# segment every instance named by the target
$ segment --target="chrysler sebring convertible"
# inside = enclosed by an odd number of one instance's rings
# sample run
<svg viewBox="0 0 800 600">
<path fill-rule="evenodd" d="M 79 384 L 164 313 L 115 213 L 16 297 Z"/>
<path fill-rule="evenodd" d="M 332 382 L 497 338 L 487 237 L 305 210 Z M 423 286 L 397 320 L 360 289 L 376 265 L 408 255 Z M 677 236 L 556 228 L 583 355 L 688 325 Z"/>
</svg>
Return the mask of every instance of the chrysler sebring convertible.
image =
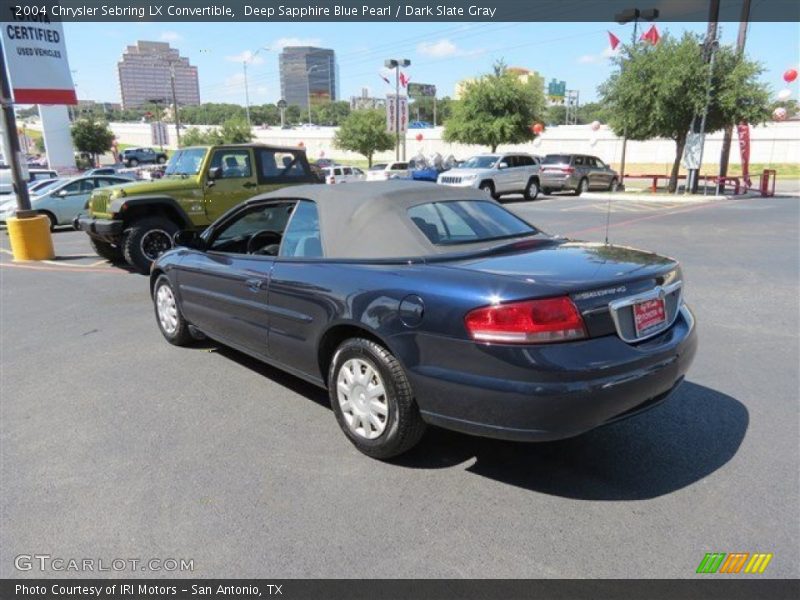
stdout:
<svg viewBox="0 0 800 600">
<path fill-rule="evenodd" d="M 175 248 L 158 258 L 151 271 L 151 289 L 157 324 L 168 342 L 183 346 L 204 335 L 327 389 L 335 417 L 346 436 L 363 453 L 379 459 L 394 457 L 418 443 L 427 423 L 476 435 L 523 441 L 544 441 L 570 437 L 648 409 L 665 400 L 684 378 L 696 351 L 695 318 L 684 300 L 681 268 L 674 259 L 625 247 L 573 241 L 544 233 L 478 191 L 399 180 L 338 186 L 296 186 L 257 196 L 226 213 L 202 233 L 178 232 Z"/>
</svg>

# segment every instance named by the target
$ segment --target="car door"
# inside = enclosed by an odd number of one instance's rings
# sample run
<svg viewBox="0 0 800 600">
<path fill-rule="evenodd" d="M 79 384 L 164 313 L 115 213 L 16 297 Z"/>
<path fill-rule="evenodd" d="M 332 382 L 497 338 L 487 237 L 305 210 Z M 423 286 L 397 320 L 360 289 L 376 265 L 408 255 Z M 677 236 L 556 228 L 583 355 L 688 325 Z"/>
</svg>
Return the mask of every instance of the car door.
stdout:
<svg viewBox="0 0 800 600">
<path fill-rule="evenodd" d="M 275 261 L 269 285 L 268 299 L 270 312 L 269 343 L 270 358 L 302 374 L 313 374 L 318 372 L 316 345 L 323 328 L 330 321 L 337 309 L 331 293 L 331 287 L 341 274 L 324 261 L 323 247 L 316 204 L 308 200 L 300 200 L 297 204 L 283 238 L 278 257 Z"/>
<path fill-rule="evenodd" d="M 258 178 L 253 167 L 254 163 L 251 148 L 220 148 L 214 150 L 205 177 L 204 204 L 206 216 L 210 221 L 214 221 L 231 208 L 257 194 L 259 190 Z"/>
<path fill-rule="evenodd" d="M 55 215 L 59 224 L 68 223 L 83 210 L 95 185 L 94 178 L 87 178 L 74 181 L 52 193 L 48 197 L 47 205 L 40 208 L 51 210 Z"/>
<path fill-rule="evenodd" d="M 611 184 L 613 176 L 609 167 L 600 159 L 596 157 L 592 157 L 595 163 L 595 169 L 598 186 L 606 190 Z"/>
<path fill-rule="evenodd" d="M 267 302 L 267 291 L 278 246 L 294 206 L 295 201 L 272 201 L 244 207 L 207 234 L 206 249 L 202 251 L 189 251 L 181 261 L 177 278 L 182 308 L 187 319 L 210 336 L 243 351 L 264 357 L 268 354 L 268 332 L 270 317 Z M 263 236 L 266 231 L 275 232 L 276 236 Z"/>
<path fill-rule="evenodd" d="M 501 162 L 507 165 L 504 169 L 498 169 L 496 191 L 501 192 L 516 191 L 519 187 L 517 180 L 519 177 L 519 171 L 516 156 L 512 155 L 504 155 L 498 162 L 498 168 Z"/>
</svg>

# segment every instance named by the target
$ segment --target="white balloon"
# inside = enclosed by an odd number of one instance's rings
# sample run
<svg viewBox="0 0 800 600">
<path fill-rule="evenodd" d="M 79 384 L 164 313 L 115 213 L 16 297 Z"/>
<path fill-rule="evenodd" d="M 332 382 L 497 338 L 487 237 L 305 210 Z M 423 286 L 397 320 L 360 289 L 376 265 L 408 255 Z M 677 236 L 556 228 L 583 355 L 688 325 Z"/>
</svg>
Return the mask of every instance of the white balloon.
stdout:
<svg viewBox="0 0 800 600">
<path fill-rule="evenodd" d="M 791 90 L 787 88 L 782 90 L 777 94 L 778 99 L 781 100 L 787 100 L 792 94 Z"/>
<path fill-rule="evenodd" d="M 601 125 L 602 124 L 598 121 L 596 120 L 591 123 L 591 129 L 594 131 L 598 131 Z"/>
</svg>

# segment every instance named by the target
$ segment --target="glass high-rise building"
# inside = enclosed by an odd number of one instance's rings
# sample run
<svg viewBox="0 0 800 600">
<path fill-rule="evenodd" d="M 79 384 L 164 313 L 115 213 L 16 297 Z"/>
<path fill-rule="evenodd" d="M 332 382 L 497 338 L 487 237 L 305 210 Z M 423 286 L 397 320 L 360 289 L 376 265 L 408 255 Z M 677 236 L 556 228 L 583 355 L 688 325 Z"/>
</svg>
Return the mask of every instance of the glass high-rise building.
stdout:
<svg viewBox="0 0 800 600">
<path fill-rule="evenodd" d="M 308 108 L 309 98 L 312 105 L 316 105 L 336 100 L 338 96 L 338 76 L 334 50 L 307 46 L 297 46 L 295 47 L 284 47 L 279 57 L 281 92 L 282 98 L 290 105 L 298 105 L 304 108 Z"/>
<path fill-rule="evenodd" d="M 167 42 L 137 41 L 136 45 L 128 46 L 118 64 L 120 92 L 123 109 L 136 108 L 153 101 L 167 105 L 172 104 L 171 71 L 174 67 L 175 77 L 175 94 L 179 106 L 200 105 L 199 83 L 197 67 L 190 65 L 188 58 L 181 57 L 178 50 L 171 48 Z"/>
</svg>

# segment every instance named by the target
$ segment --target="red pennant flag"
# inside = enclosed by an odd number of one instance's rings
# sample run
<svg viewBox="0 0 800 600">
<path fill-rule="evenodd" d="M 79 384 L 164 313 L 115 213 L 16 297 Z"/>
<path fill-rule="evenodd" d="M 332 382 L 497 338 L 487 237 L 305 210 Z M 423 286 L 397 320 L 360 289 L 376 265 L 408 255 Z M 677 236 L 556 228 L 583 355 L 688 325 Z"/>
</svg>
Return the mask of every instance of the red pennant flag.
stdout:
<svg viewBox="0 0 800 600">
<path fill-rule="evenodd" d="M 617 48 L 620 43 L 620 39 L 612 33 L 608 32 L 609 39 L 610 45 L 612 50 L 616 50 Z"/>
<path fill-rule="evenodd" d="M 408 84 L 410 80 L 410 77 L 406 76 L 405 73 L 400 72 L 399 79 L 400 83 L 403 87 L 407 87 Z"/>
<path fill-rule="evenodd" d="M 379 77 L 388 85 L 392 84 L 391 83 L 389 79 L 383 74 L 379 72 Z"/>
<path fill-rule="evenodd" d="M 660 35 L 655 25 L 652 25 L 650 29 L 641 36 L 640 41 L 647 41 L 654 45 L 658 43 L 660 39 Z"/>
</svg>

